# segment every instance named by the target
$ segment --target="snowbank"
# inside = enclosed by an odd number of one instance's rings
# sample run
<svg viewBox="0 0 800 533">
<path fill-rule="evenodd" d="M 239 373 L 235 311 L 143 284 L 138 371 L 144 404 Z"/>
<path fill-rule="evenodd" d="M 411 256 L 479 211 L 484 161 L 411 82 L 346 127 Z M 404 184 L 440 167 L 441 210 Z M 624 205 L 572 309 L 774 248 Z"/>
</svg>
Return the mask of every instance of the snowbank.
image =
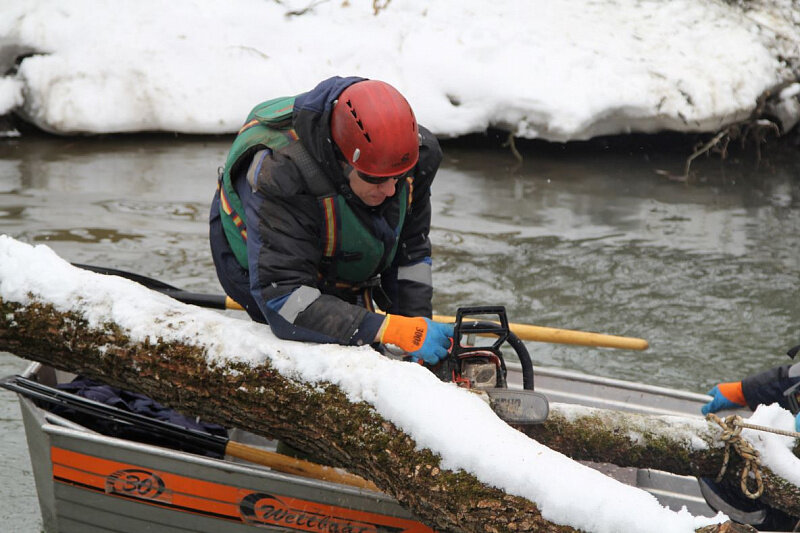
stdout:
<svg viewBox="0 0 800 533">
<path fill-rule="evenodd" d="M 499 0 L 489 5 L 482 0 L 394 1 L 375 11 L 374 3 L 359 1 L 330 2 L 245 0 L 218 2 L 207 0 L 132 0 L 108 2 L 101 0 L 26 0 L 0 9 L 0 64 L 6 71 L 17 57 L 24 57 L 17 68 L 0 81 L 0 115 L 14 110 L 45 130 L 65 134 L 162 130 L 189 133 L 235 133 L 251 106 L 267 98 L 304 91 L 330 75 L 354 75 L 387 80 L 407 95 L 421 122 L 439 136 L 458 136 L 499 126 L 523 137 L 560 141 L 586 139 L 599 135 L 666 130 L 711 132 L 750 115 L 764 91 L 793 76 L 791 62 L 797 61 L 800 26 L 798 0 L 765 0 L 760 2 L 600 0 L 527 1 Z M 788 93 L 790 120 L 800 114 L 796 93 Z"/>
</svg>

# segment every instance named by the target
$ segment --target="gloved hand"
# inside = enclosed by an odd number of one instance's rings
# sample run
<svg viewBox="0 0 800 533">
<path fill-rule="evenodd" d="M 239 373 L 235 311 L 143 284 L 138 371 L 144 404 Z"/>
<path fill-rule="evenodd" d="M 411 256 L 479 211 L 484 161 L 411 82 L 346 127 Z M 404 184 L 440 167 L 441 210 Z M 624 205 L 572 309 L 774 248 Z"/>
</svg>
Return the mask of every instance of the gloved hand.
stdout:
<svg viewBox="0 0 800 533">
<path fill-rule="evenodd" d="M 380 342 L 387 344 L 394 344 L 410 354 L 413 360 L 417 361 L 421 359 L 430 364 L 435 364 L 446 357 L 454 333 L 452 324 L 442 324 L 423 317 L 405 317 L 400 315 L 388 314 L 385 320 L 380 337 Z"/>
<path fill-rule="evenodd" d="M 740 380 L 737 382 L 732 382 L 720 383 L 712 388 L 708 393 L 714 398 L 700 409 L 703 415 L 716 412 L 723 409 L 732 409 L 746 406 L 746 401 L 742 391 L 742 384 Z"/>
<path fill-rule="evenodd" d="M 795 421 L 795 431 L 800 432 L 800 414 L 799 412 L 796 416 Z"/>
</svg>

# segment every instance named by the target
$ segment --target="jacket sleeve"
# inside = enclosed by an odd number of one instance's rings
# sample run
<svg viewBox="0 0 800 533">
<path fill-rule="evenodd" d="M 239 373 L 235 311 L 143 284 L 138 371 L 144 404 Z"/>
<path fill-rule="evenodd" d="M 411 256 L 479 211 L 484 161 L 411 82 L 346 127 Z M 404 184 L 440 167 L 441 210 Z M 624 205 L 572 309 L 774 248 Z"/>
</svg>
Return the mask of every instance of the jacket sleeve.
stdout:
<svg viewBox="0 0 800 533">
<path fill-rule="evenodd" d="M 793 365 L 785 365 L 773 368 L 763 372 L 749 376 L 742 380 L 742 390 L 749 408 L 753 410 L 760 404 L 767 404 L 778 403 L 785 408 L 789 408 L 788 400 L 784 393 L 788 388 L 800 381 L 800 362 Z"/>
<path fill-rule="evenodd" d="M 304 181 L 293 163 L 283 155 L 274 154 L 267 150 L 251 172 L 253 183 L 243 198 L 247 220 L 248 267 L 250 276 L 250 290 L 275 335 L 290 340 L 357 345 L 372 343 L 383 320 L 382 316 L 332 296 L 322 294 L 317 285 L 317 275 L 322 257 L 321 218 L 318 200 L 304 190 Z M 238 180 L 246 180 L 245 170 Z"/>
<path fill-rule="evenodd" d="M 409 316 L 421 316 L 430 318 L 432 314 L 432 271 L 431 244 L 429 237 L 431 218 L 431 186 L 442 159 L 442 154 L 437 138 L 426 129 L 420 126 L 421 145 L 419 162 L 414 176 L 411 207 L 402 229 L 396 255 L 391 268 L 382 274 L 380 283 L 392 302 L 387 312 Z"/>
</svg>

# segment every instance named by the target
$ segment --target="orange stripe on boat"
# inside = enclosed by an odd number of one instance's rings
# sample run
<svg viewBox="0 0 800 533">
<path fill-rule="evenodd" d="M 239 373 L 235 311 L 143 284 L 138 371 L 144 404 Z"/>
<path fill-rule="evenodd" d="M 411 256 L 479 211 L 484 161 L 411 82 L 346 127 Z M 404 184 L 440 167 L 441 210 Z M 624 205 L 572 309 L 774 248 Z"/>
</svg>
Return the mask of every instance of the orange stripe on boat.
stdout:
<svg viewBox="0 0 800 533">
<path fill-rule="evenodd" d="M 135 465 L 117 462 L 58 448 L 52 447 L 53 476 L 56 481 L 80 486 L 84 488 L 114 496 L 132 499 L 148 504 L 176 508 L 181 511 L 190 512 L 241 521 L 238 502 L 240 498 L 239 488 L 139 467 Z"/>
<path fill-rule="evenodd" d="M 101 458 L 52 446 L 53 481 L 97 493 L 181 512 L 261 526 L 270 526 L 305 532 L 335 531 L 358 531 L 364 533 L 376 533 L 380 531 L 395 530 L 399 533 L 435 533 L 432 529 L 417 521 L 325 504 L 276 494 L 272 489 L 267 493 L 152 469 L 138 465 Z"/>
</svg>

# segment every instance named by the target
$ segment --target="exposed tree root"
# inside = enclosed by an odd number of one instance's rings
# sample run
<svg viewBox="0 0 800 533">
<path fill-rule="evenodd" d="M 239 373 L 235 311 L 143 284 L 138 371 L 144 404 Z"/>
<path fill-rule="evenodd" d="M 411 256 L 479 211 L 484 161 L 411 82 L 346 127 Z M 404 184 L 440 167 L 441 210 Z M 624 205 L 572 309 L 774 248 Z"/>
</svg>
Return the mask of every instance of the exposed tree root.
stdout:
<svg viewBox="0 0 800 533">
<path fill-rule="evenodd" d="M 719 131 L 709 140 L 695 146 L 695 151 L 686 159 L 682 181 L 688 181 L 690 177 L 691 164 L 698 156 L 717 153 L 723 161 L 728 157 L 728 147 L 732 141 L 738 141 L 741 148 L 746 149 L 749 145 L 755 148 L 757 161 L 761 161 L 761 147 L 772 132 L 777 138 L 788 132 L 782 131 L 780 118 L 771 116 L 770 107 L 785 88 L 797 82 L 794 78 L 783 82 L 763 92 L 759 98 L 755 107 L 748 119 L 732 124 Z"/>
</svg>

